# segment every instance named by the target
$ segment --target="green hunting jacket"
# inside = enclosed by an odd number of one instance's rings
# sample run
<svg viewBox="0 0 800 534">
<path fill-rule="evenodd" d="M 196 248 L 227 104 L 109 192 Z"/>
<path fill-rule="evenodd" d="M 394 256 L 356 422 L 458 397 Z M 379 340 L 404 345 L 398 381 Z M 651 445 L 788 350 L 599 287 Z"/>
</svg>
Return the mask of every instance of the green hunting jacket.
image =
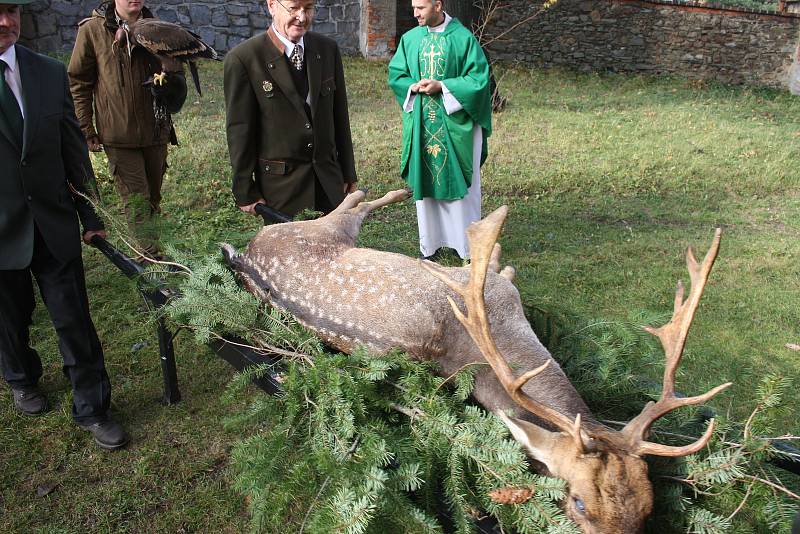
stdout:
<svg viewBox="0 0 800 534">
<path fill-rule="evenodd" d="M 114 44 L 115 33 L 118 28 L 113 2 L 103 4 L 93 12 L 91 17 L 81 21 L 68 69 L 71 90 L 80 127 L 86 138 L 97 134 L 104 145 L 120 148 L 136 148 L 168 144 L 171 139 L 172 120 L 156 121 L 153 106 L 153 96 L 150 89 L 141 85 L 154 74 L 162 70 L 158 60 L 140 47 L 134 47 L 129 54 L 126 46 L 119 47 Z M 152 13 L 144 7 L 141 16 L 152 19 Z"/>
<path fill-rule="evenodd" d="M 356 176 L 343 69 L 340 51 L 335 41 L 312 31 L 304 35 L 305 54 L 309 85 L 311 121 L 306 114 L 304 104 L 295 87 L 281 42 L 270 28 L 267 32 L 257 35 L 238 45 L 227 54 L 224 61 L 224 80 L 227 138 L 232 171 L 233 192 L 237 205 L 244 206 L 263 198 L 269 206 L 291 215 L 315 205 L 315 174 L 334 207 L 344 199 L 344 184 L 356 182 Z"/>
</svg>

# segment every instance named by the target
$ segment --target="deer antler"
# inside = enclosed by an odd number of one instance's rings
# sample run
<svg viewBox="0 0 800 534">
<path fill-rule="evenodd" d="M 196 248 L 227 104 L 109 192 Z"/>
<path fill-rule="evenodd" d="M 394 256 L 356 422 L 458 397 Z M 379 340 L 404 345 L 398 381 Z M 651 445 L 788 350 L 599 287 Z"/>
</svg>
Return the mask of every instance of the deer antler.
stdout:
<svg viewBox="0 0 800 534">
<path fill-rule="evenodd" d="M 498 379 L 513 401 L 541 419 L 549 422 L 568 435 L 572 436 L 578 446 L 579 451 L 584 450 L 580 427 L 581 423 L 580 416 L 573 422 L 569 417 L 533 399 L 522 391 L 525 384 L 546 369 L 550 362 L 516 377 L 497 347 L 492 336 L 485 306 L 484 291 L 487 273 L 500 232 L 508 211 L 507 206 L 502 206 L 481 221 L 471 224 L 467 230 L 472 260 L 469 280 L 466 285 L 454 281 L 439 267 L 429 262 L 421 263 L 425 268 L 463 298 L 467 311 L 467 316 L 462 312 L 452 298 L 447 297 L 455 315 L 464 326 L 494 371 Z"/>
<path fill-rule="evenodd" d="M 690 246 L 687 252 L 687 268 L 690 274 L 691 286 L 688 298 L 684 301 L 684 285 L 679 281 L 675 296 L 673 316 L 669 323 L 659 328 L 645 327 L 646 330 L 660 339 L 665 353 L 666 361 L 661 398 L 657 401 L 648 403 L 639 415 L 628 423 L 620 432 L 628 444 L 628 449 L 637 455 L 683 456 L 697 452 L 707 444 L 713 434 L 714 420 L 712 419 L 704 435 L 694 443 L 683 447 L 677 447 L 651 443 L 645 440 L 653 423 L 662 416 L 680 407 L 704 403 L 717 394 L 733 384 L 729 382 L 716 387 L 701 396 L 676 398 L 674 388 L 676 371 L 681 360 L 687 336 L 707 280 L 719 249 L 721 231 L 718 227 L 711 246 L 702 263 L 698 263 Z"/>
</svg>

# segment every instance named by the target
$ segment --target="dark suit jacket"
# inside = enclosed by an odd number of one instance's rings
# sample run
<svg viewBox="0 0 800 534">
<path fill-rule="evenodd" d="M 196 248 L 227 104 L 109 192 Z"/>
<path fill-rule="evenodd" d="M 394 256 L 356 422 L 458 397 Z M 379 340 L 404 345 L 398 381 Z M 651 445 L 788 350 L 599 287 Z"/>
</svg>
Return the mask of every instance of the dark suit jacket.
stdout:
<svg viewBox="0 0 800 534">
<path fill-rule="evenodd" d="M 0 270 L 24 269 L 30 265 L 34 243 L 34 221 L 50 250 L 58 260 L 67 261 L 79 257 L 81 244 L 77 213 L 86 231 L 102 229 L 102 224 L 88 202 L 72 192 L 69 187 L 84 194 L 94 186 L 94 177 L 85 138 L 80 129 L 75 115 L 65 67 L 61 62 L 38 54 L 20 45 L 15 45 L 22 87 L 25 117 L 23 147 L 18 145 L 5 127 L 5 121 L 0 121 L 0 159 L 3 169 L 0 175 Z"/>
<path fill-rule="evenodd" d="M 339 49 L 334 40 L 312 32 L 305 33 L 304 39 L 312 121 L 308 120 L 302 100 L 295 88 L 284 53 L 284 48 L 271 27 L 267 32 L 251 38 L 237 46 L 226 55 L 224 63 L 224 79 L 227 140 L 233 172 L 233 194 L 238 205 L 248 205 L 263 197 L 269 206 L 292 215 L 314 204 L 314 174 L 318 178 L 332 204 L 337 206 L 344 197 L 343 184 L 355 182 L 356 177 L 343 68 Z"/>
</svg>

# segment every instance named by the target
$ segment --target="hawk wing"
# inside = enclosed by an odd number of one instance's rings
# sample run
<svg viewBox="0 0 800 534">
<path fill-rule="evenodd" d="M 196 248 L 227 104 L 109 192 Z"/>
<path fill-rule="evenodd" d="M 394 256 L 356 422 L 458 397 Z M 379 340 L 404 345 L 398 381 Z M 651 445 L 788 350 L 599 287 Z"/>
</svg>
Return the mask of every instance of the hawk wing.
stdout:
<svg viewBox="0 0 800 534">
<path fill-rule="evenodd" d="M 179 62 L 188 62 L 198 93 L 200 93 L 199 81 L 193 60 L 202 58 L 216 60 L 220 59 L 219 54 L 210 46 L 202 41 L 200 37 L 176 24 L 156 19 L 141 19 L 132 25 L 130 30 L 134 37 L 134 41 L 161 60 L 163 69 L 167 71 L 182 71 Z"/>
<path fill-rule="evenodd" d="M 140 19 L 131 28 L 135 41 L 153 54 L 171 57 L 179 61 L 185 61 L 203 58 L 216 60 L 220 57 L 213 48 L 202 41 L 200 37 L 176 24 L 154 19 Z"/>
</svg>

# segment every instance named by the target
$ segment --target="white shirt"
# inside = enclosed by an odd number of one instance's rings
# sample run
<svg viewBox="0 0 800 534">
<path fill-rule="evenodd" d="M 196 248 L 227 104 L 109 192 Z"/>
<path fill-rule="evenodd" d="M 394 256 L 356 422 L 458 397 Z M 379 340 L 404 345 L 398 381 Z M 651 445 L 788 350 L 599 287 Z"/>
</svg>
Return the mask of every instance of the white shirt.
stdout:
<svg viewBox="0 0 800 534">
<path fill-rule="evenodd" d="M 290 59 L 296 45 L 302 46 L 301 50 L 305 53 L 304 38 L 305 37 L 301 37 L 299 43 L 293 43 L 279 32 L 273 23 L 272 27 L 276 35 L 281 42 L 285 48 L 285 55 Z M 310 89 L 306 99 L 307 104 L 311 105 L 311 94 Z"/>
<path fill-rule="evenodd" d="M 305 51 L 304 41 L 304 37 L 301 37 L 299 43 L 293 43 L 279 32 L 273 23 L 272 27 L 276 35 L 283 45 L 284 45 L 287 58 L 291 58 L 292 54 L 294 50 L 295 46 L 299 45 L 302 47 L 301 50 Z"/>
<path fill-rule="evenodd" d="M 0 54 L 0 58 L 8 65 L 5 71 L 5 80 L 15 97 L 17 101 L 23 117 L 25 117 L 25 112 L 23 104 L 21 89 L 22 89 L 21 79 L 18 66 L 15 48 L 15 46 L 11 46 L 2 54 Z"/>
</svg>

